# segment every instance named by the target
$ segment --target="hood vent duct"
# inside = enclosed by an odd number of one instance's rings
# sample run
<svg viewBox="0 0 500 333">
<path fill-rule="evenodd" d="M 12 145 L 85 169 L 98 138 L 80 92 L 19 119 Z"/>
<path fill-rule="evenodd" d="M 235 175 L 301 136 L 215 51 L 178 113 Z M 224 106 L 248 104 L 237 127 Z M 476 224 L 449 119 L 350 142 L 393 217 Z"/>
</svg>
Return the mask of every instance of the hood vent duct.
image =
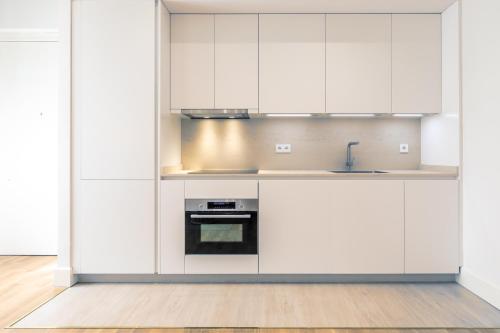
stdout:
<svg viewBox="0 0 500 333">
<path fill-rule="evenodd" d="M 249 119 L 248 109 L 182 109 L 181 114 L 191 119 Z"/>
</svg>

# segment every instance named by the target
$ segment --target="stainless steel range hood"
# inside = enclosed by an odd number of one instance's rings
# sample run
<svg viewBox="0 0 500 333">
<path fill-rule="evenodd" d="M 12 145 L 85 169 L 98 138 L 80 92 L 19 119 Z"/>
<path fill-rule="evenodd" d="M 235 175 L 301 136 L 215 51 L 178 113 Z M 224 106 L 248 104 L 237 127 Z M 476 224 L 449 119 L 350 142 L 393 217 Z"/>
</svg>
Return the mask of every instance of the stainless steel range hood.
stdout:
<svg viewBox="0 0 500 333">
<path fill-rule="evenodd" d="M 248 109 L 182 109 L 181 111 L 182 115 L 189 117 L 191 119 L 249 119 Z"/>
</svg>

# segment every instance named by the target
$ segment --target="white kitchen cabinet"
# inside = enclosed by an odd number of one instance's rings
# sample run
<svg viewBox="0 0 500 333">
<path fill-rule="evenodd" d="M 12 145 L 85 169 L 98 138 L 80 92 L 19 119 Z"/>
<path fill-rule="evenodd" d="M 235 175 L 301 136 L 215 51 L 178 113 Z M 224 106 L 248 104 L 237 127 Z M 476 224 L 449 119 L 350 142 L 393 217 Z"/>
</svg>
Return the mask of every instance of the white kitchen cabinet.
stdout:
<svg viewBox="0 0 500 333">
<path fill-rule="evenodd" d="M 441 14 L 393 14 L 392 20 L 392 113 L 440 113 L 442 105 L 441 96 L 442 71 L 441 18 Z"/>
<path fill-rule="evenodd" d="M 73 225 L 74 251 L 73 255 L 75 272 L 85 274 L 134 274 L 155 272 L 155 132 L 155 0 L 73 0 L 72 5 L 72 57 L 73 153 Z"/>
<path fill-rule="evenodd" d="M 235 15 L 225 14 L 223 15 L 215 15 L 215 108 L 222 109 L 240 108 L 253 109 L 258 109 L 258 14 L 237 14 Z"/>
<path fill-rule="evenodd" d="M 81 193 L 79 205 L 81 211 L 76 218 L 79 248 L 77 249 L 79 265 L 78 273 L 87 274 L 151 274 L 155 272 L 155 184 L 154 180 L 133 180 L 129 181 L 111 180 L 87 180 L 81 182 Z"/>
<path fill-rule="evenodd" d="M 338 181 L 310 180 L 264 180 L 259 182 L 259 273 L 264 274 L 388 274 L 404 272 L 403 238 L 404 208 L 404 190 L 402 181 L 358 181 L 342 180 Z"/>
<path fill-rule="evenodd" d="M 160 261 L 159 274 L 184 274 L 185 240 L 185 205 L 184 190 L 185 180 L 167 180 L 161 181 L 160 204 L 160 221 L 158 230 L 159 236 L 159 255 Z"/>
<path fill-rule="evenodd" d="M 155 172 L 155 0 L 74 0 L 73 5 L 72 42 L 72 93 L 75 128 L 78 144 L 79 163 L 76 171 L 81 179 L 153 179 Z"/>
<path fill-rule="evenodd" d="M 214 108 L 214 15 L 194 14 L 177 14 L 171 16 L 171 109 L 199 109 Z"/>
<path fill-rule="evenodd" d="M 338 274 L 400 274 L 404 272 L 404 181 L 390 180 L 385 181 L 381 180 L 347 180 L 330 182 L 330 217 L 329 222 L 333 231 L 330 237 L 331 245 L 330 259 L 333 265 L 332 272 Z"/>
<path fill-rule="evenodd" d="M 188 199 L 258 199 L 258 180 L 186 180 L 185 185 L 185 198 Z"/>
<path fill-rule="evenodd" d="M 458 273 L 459 267 L 459 230 L 458 205 L 459 201 L 458 186 L 458 180 L 415 180 L 405 182 L 405 272 L 419 274 Z"/>
<path fill-rule="evenodd" d="M 327 14 L 326 19 L 326 109 L 328 113 L 391 113 L 391 14 Z"/>
<path fill-rule="evenodd" d="M 185 268 L 186 274 L 258 274 L 258 255 L 185 255 Z"/>
<path fill-rule="evenodd" d="M 325 14 L 261 14 L 259 20 L 259 113 L 325 113 Z"/>
<path fill-rule="evenodd" d="M 258 109 L 258 15 L 236 15 L 174 14 L 171 19 L 171 108 L 175 110 L 186 109 L 210 109 L 217 108 L 222 109 L 237 108 Z"/>
<path fill-rule="evenodd" d="M 331 212 L 331 185 L 330 181 L 312 180 L 261 180 L 259 186 L 259 274 L 326 274 L 332 272 L 333 266 L 331 258 L 332 242 L 334 230 Z"/>
</svg>

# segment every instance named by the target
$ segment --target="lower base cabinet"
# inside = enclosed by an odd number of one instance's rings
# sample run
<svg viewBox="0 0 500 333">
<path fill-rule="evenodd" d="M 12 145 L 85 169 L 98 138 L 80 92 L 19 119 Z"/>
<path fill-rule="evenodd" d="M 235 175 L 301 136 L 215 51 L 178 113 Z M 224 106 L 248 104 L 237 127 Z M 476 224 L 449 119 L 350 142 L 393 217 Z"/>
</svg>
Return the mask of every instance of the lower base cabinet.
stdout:
<svg viewBox="0 0 500 333">
<path fill-rule="evenodd" d="M 160 274 L 185 274 L 185 180 L 167 180 L 161 181 L 160 190 L 160 216 L 158 228 L 159 238 L 159 267 L 158 269 Z"/>
<path fill-rule="evenodd" d="M 457 274 L 459 269 L 459 246 L 458 180 L 264 180 L 259 182 L 259 273 L 266 274 Z"/>
<path fill-rule="evenodd" d="M 433 180 L 405 181 L 405 272 L 413 274 L 455 274 L 459 272 L 459 185 L 457 180 Z"/>
<path fill-rule="evenodd" d="M 396 274 L 404 272 L 404 181 L 390 181 L 342 180 L 338 181 L 284 180 L 265 180 L 259 182 L 259 273 L 264 274 Z"/>
<path fill-rule="evenodd" d="M 259 256 L 184 256 L 184 216 L 185 182 L 181 180 L 161 181 L 161 208 L 159 228 L 160 259 L 159 274 L 455 274 L 459 268 L 459 251 L 458 180 L 260 180 L 258 185 L 259 207 Z M 126 269 L 130 272 L 143 272 L 152 269 L 152 231 L 144 233 L 142 227 L 154 219 L 150 214 L 149 186 L 145 183 L 134 190 L 120 185 L 105 190 L 89 182 L 84 192 L 90 200 L 86 209 L 89 213 L 85 234 L 88 240 L 93 237 L 93 248 L 86 248 L 83 266 L 87 272 L 119 272 Z M 120 225 L 127 225 L 128 229 L 118 238 Z M 123 208 L 118 215 L 115 208 L 119 203 Z"/>
<path fill-rule="evenodd" d="M 222 274 L 258 274 L 258 255 L 185 255 L 185 274 L 213 274 L 217 275 Z"/>
</svg>

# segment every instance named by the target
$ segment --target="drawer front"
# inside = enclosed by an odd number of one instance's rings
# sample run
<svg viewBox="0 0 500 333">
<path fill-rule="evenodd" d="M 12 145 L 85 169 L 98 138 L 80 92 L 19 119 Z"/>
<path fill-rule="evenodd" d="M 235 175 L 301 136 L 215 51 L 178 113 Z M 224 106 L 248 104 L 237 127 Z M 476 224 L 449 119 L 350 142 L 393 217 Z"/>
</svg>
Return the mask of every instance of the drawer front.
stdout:
<svg viewBox="0 0 500 333">
<path fill-rule="evenodd" d="M 185 184 L 185 198 L 188 199 L 254 199 L 258 198 L 258 180 L 188 180 Z"/>
<path fill-rule="evenodd" d="M 185 273 L 188 274 L 258 274 L 258 255 L 187 255 L 185 258 Z"/>
</svg>

